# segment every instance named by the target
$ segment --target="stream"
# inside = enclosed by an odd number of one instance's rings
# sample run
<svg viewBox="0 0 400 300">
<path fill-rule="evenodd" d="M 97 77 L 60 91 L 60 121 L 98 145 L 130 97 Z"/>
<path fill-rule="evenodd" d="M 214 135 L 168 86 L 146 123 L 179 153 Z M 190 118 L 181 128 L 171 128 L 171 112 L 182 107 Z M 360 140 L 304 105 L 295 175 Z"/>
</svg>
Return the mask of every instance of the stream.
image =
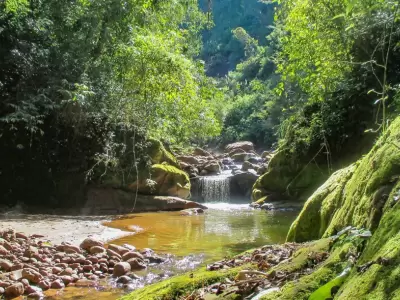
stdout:
<svg viewBox="0 0 400 300">
<path fill-rule="evenodd" d="M 204 214 L 189 216 L 183 215 L 179 212 L 142 213 L 127 215 L 111 221 L 102 223 L 109 227 L 135 233 L 109 242 L 120 245 L 127 243 L 133 245 L 139 249 L 150 248 L 167 259 L 164 263 L 152 266 L 143 271 L 135 272 L 141 278 L 124 290 L 117 288 L 115 284 L 109 282 L 100 289 L 90 291 L 86 289 L 70 288 L 51 294 L 47 294 L 47 299 L 103 299 L 107 300 L 115 299 L 127 292 L 190 270 L 225 257 L 235 255 L 250 249 L 268 244 L 284 243 L 288 229 L 298 212 L 293 210 L 265 211 L 251 209 L 248 204 L 212 203 L 204 203 L 209 208 Z"/>
</svg>

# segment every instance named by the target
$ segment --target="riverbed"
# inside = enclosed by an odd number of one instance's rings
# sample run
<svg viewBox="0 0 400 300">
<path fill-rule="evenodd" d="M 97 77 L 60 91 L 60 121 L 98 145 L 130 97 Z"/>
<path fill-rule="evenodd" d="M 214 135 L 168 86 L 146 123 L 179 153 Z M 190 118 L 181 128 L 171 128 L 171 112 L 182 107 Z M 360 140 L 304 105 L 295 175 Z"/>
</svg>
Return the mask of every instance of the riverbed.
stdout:
<svg viewBox="0 0 400 300">
<path fill-rule="evenodd" d="M 163 256 L 166 262 L 159 265 L 150 266 L 147 270 L 136 273 L 141 278 L 124 290 L 118 288 L 113 281 L 103 282 L 100 288 L 92 289 L 67 288 L 63 290 L 51 290 L 45 293 L 48 299 L 115 299 L 131 290 L 139 288 L 147 284 L 165 279 L 171 276 L 188 271 L 200 266 L 250 249 L 268 244 L 283 243 L 290 225 L 297 215 L 297 210 L 286 209 L 275 211 L 253 210 L 248 204 L 206 203 L 207 209 L 204 214 L 194 215 L 184 215 L 180 212 L 139 213 L 115 217 L 105 216 L 90 217 L 83 216 L 26 215 L 15 212 L 1 215 L 0 229 L 13 228 L 17 231 L 33 234 L 42 234 L 53 243 L 59 243 L 64 240 L 78 245 L 86 236 L 92 235 L 108 242 L 121 245 L 126 243 L 133 245 L 139 249 L 150 248 Z"/>
</svg>

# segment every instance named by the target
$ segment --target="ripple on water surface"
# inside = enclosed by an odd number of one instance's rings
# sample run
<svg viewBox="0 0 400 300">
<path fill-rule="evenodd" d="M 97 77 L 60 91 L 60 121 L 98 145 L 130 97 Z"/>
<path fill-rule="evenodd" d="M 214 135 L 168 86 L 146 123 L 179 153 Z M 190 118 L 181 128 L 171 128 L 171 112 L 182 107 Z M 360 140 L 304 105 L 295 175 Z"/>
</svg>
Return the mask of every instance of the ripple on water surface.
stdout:
<svg viewBox="0 0 400 300">
<path fill-rule="evenodd" d="M 202 254 L 206 261 L 221 259 L 225 256 L 237 254 L 248 249 L 264 245 L 284 242 L 288 230 L 297 213 L 293 211 L 279 211 L 269 212 L 251 209 L 247 204 L 207 203 L 208 210 L 203 215 L 189 216 L 184 216 L 177 212 L 143 213 L 128 215 L 116 220 L 106 223 L 107 226 L 135 232 L 135 234 L 118 239 L 112 242 L 118 244 L 130 243 L 138 248 L 151 248 L 157 252 L 171 253 L 178 256 L 197 255 Z"/>
</svg>

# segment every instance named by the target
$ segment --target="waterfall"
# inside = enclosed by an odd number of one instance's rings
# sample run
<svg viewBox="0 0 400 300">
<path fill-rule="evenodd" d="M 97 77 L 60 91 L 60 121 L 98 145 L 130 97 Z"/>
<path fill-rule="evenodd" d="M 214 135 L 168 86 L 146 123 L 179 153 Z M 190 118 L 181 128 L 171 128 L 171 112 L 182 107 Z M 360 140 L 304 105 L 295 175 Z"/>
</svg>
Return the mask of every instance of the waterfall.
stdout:
<svg viewBox="0 0 400 300">
<path fill-rule="evenodd" d="M 200 178 L 199 186 L 200 192 L 204 202 L 229 202 L 230 194 L 230 177 L 225 174 L 223 174 L 216 176 L 205 176 Z"/>
</svg>

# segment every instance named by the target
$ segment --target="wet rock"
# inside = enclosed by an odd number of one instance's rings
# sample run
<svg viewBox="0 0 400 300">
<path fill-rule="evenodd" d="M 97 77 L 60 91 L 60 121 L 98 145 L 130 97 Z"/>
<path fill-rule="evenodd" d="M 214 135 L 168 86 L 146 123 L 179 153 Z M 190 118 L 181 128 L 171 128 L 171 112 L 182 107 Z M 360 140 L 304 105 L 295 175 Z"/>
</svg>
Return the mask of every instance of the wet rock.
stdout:
<svg viewBox="0 0 400 300">
<path fill-rule="evenodd" d="M 97 283 L 95 281 L 87 279 L 80 279 L 76 281 L 75 284 L 76 287 L 93 287 L 97 285 Z"/>
<path fill-rule="evenodd" d="M 61 289 L 65 287 L 65 286 L 62 280 L 60 279 L 58 279 L 52 282 L 50 287 L 53 289 Z"/>
<path fill-rule="evenodd" d="M 143 261 L 137 258 L 132 258 L 127 261 L 127 264 L 128 262 L 130 266 L 132 271 L 141 270 L 145 269 L 146 267 L 146 266 Z"/>
<path fill-rule="evenodd" d="M 68 285 L 69 283 L 73 282 L 73 278 L 72 277 L 67 275 L 64 275 L 59 278 L 63 281 L 64 285 Z"/>
<path fill-rule="evenodd" d="M 99 246 L 94 246 L 90 248 L 89 253 L 94 254 L 99 254 L 107 252 L 105 251 L 107 250 L 103 247 Z"/>
<path fill-rule="evenodd" d="M 15 283 L 6 288 L 4 294 L 6 298 L 15 298 L 20 296 L 24 294 L 24 287 L 22 283 Z"/>
<path fill-rule="evenodd" d="M 131 271 L 131 264 L 128 262 L 120 262 L 116 264 L 115 265 L 113 269 L 113 276 L 118 277 L 125 275 L 129 272 Z"/>
<path fill-rule="evenodd" d="M 121 276 L 117 279 L 117 283 L 123 284 L 127 284 L 132 282 L 132 278 L 129 277 L 129 276 L 123 275 L 125 276 Z"/>
<path fill-rule="evenodd" d="M 44 296 L 44 294 L 40 292 L 34 292 L 27 295 L 28 299 L 42 299 Z"/>
<path fill-rule="evenodd" d="M 47 290 L 49 289 L 51 285 L 49 281 L 47 280 L 43 280 L 39 282 L 38 285 L 42 290 Z"/>
<path fill-rule="evenodd" d="M 153 255 L 155 256 L 149 256 L 145 258 L 150 262 L 148 263 L 153 263 L 158 264 L 162 263 L 166 260 L 165 259 L 159 256 Z"/>
<path fill-rule="evenodd" d="M 80 244 L 80 248 L 85 249 L 83 250 L 89 251 L 90 249 L 91 248 L 95 246 L 99 246 L 104 248 L 104 243 L 92 237 L 88 237 Z"/>
<path fill-rule="evenodd" d="M 122 260 L 125 261 L 127 261 L 132 258 L 138 258 L 142 260 L 144 259 L 144 256 L 138 252 L 134 251 L 131 251 L 126 253 L 122 256 Z"/>
<path fill-rule="evenodd" d="M 183 215 L 194 215 L 203 214 L 204 212 L 204 210 L 200 208 L 191 208 L 193 209 L 188 209 L 180 211 L 180 214 Z"/>
</svg>

